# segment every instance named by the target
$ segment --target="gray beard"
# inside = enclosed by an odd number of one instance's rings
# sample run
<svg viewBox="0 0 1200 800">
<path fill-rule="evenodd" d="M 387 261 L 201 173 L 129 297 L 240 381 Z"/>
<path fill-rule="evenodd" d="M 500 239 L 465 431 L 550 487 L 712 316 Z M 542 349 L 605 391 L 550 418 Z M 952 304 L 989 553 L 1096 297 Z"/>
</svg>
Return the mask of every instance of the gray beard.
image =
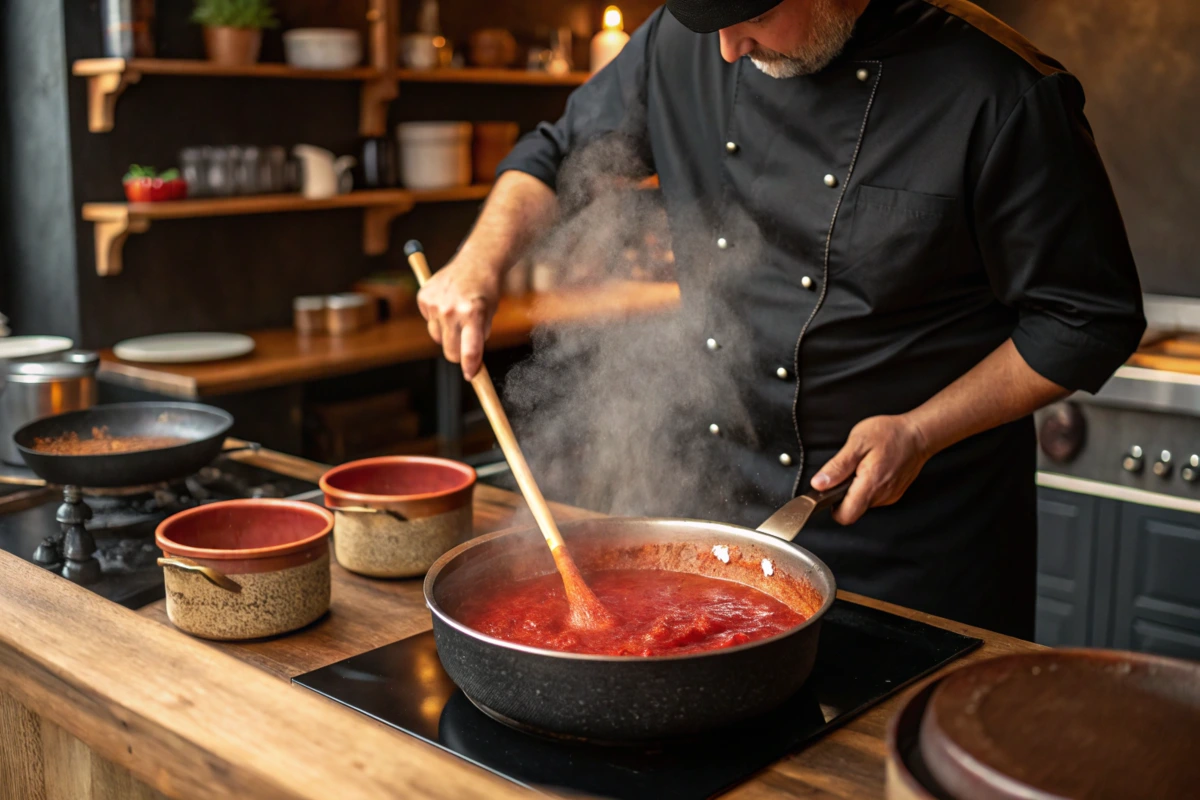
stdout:
<svg viewBox="0 0 1200 800">
<path fill-rule="evenodd" d="M 798 48 L 795 52 L 786 54 L 760 47 L 751 52 L 748 57 L 761 72 L 773 78 L 784 79 L 813 74 L 825 68 L 840 54 L 853 33 L 856 18 L 841 0 L 815 0 L 813 14 L 813 29 L 810 42 Z"/>
</svg>

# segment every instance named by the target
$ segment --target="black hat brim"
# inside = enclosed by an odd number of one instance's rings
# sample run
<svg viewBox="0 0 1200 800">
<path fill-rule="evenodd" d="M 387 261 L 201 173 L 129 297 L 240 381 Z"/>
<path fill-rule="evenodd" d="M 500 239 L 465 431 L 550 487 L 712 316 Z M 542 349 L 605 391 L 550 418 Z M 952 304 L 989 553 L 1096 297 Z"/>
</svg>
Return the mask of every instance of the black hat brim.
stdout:
<svg viewBox="0 0 1200 800">
<path fill-rule="evenodd" d="M 783 0 L 667 0 L 666 7 L 679 22 L 696 33 L 710 33 L 739 24 L 763 14 L 780 4 Z"/>
</svg>

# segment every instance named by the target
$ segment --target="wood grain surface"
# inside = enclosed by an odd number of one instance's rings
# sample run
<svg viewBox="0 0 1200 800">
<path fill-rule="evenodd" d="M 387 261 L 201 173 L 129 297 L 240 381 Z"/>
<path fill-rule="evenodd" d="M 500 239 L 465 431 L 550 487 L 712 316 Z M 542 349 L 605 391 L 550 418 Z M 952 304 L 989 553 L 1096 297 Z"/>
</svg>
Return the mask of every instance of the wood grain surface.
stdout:
<svg viewBox="0 0 1200 800">
<path fill-rule="evenodd" d="M 94 222 L 133 218 L 151 221 L 160 220 L 312 211 L 342 208 L 365 208 L 395 206 L 410 207 L 417 203 L 452 202 L 484 199 L 491 189 L 490 183 L 433 190 L 380 189 L 356 191 L 313 200 L 296 193 L 287 193 L 133 203 L 91 202 L 82 204 L 82 219 Z"/>
<path fill-rule="evenodd" d="M 383 366 L 436 357 L 442 349 L 430 339 L 424 319 L 415 315 L 393 320 L 344 336 L 301 336 L 290 328 L 250 332 L 257 346 L 253 353 L 240 359 L 184 365 L 140 364 L 118 360 L 109 349 L 101 352 L 100 379 L 184 399 L 241 392 L 341 375 Z M 508 347 L 527 342 L 532 331 L 537 325 L 594 322 L 666 311 L 678 306 L 679 287 L 672 283 L 637 283 L 629 282 L 588 289 L 564 290 L 502 299 L 494 319 L 488 347 Z"/>
<path fill-rule="evenodd" d="M 432 798 L 515 797 L 520 792 L 486 772 L 286 683 L 291 677 L 430 628 L 419 580 L 373 581 L 334 567 L 331 612 L 306 629 L 275 639 L 245 643 L 212 643 L 190 638 L 170 626 L 161 602 L 132 613 L 10 556 L 0 552 L 0 690 L 86 744 L 102 757 L 169 797 L 196 798 L 221 796 L 307 798 L 428 797 Z M 727 795 L 741 799 L 880 797 L 884 789 L 886 724 L 902 699 L 895 696 L 806 748 L 774 764 Z M 1036 650 L 1035 645 L 842 592 L 840 597 L 983 639 L 984 646 L 955 664 L 960 665 L 996 655 Z M 518 496 L 480 485 L 475 500 L 475 531 L 483 532 L 531 522 Z M 289 456 L 237 454 L 311 480 L 324 468 Z M 553 506 L 560 521 L 591 515 L 583 510 Z"/>
<path fill-rule="evenodd" d="M 151 59 L 94 58 L 77 60 L 72 66 L 72 73 L 77 76 L 88 77 L 129 72 L 152 75 L 271 78 L 310 80 L 368 80 L 386 74 L 371 67 L 359 67 L 337 70 L 322 70 L 297 68 L 284 63 L 261 62 L 247 65 L 227 65 L 199 59 Z"/>
</svg>

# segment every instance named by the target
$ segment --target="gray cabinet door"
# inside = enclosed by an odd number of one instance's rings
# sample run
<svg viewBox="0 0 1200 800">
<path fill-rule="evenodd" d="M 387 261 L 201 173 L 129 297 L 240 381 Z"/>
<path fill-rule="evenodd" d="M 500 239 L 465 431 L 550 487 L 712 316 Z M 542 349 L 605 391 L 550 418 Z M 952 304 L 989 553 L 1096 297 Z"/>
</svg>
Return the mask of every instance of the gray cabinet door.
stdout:
<svg viewBox="0 0 1200 800">
<path fill-rule="evenodd" d="M 1095 604 L 1097 529 L 1099 498 L 1040 487 L 1038 491 L 1038 523 L 1039 529 L 1036 625 L 1035 636 L 1037 643 L 1053 646 L 1081 646 L 1091 644 L 1092 621 Z"/>
<path fill-rule="evenodd" d="M 1119 543 L 1115 606 L 1111 645 L 1118 648 L 1200 659 L 1200 516 L 1184 512 L 1123 503 L 1120 512 Z"/>
</svg>

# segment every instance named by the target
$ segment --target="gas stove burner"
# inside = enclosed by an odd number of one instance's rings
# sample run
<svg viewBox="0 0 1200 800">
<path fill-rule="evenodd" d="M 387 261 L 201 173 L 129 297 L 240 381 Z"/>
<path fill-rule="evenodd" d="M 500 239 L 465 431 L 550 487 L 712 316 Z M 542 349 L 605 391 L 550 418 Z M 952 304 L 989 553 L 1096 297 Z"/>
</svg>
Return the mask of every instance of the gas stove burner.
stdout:
<svg viewBox="0 0 1200 800">
<path fill-rule="evenodd" d="M 99 542 L 95 555 L 104 573 L 130 573 L 156 566 L 160 552 L 153 540 L 135 539 L 116 539 Z"/>
<path fill-rule="evenodd" d="M 305 496 L 317 491 L 317 485 L 223 456 L 189 477 L 154 484 L 98 490 L 81 488 L 22 490 L 6 495 L 0 503 L 0 547 L 133 609 L 163 596 L 162 571 L 155 562 L 161 553 L 154 543 L 154 531 L 161 522 L 173 514 L 206 503 L 243 498 L 281 498 Z"/>
</svg>

